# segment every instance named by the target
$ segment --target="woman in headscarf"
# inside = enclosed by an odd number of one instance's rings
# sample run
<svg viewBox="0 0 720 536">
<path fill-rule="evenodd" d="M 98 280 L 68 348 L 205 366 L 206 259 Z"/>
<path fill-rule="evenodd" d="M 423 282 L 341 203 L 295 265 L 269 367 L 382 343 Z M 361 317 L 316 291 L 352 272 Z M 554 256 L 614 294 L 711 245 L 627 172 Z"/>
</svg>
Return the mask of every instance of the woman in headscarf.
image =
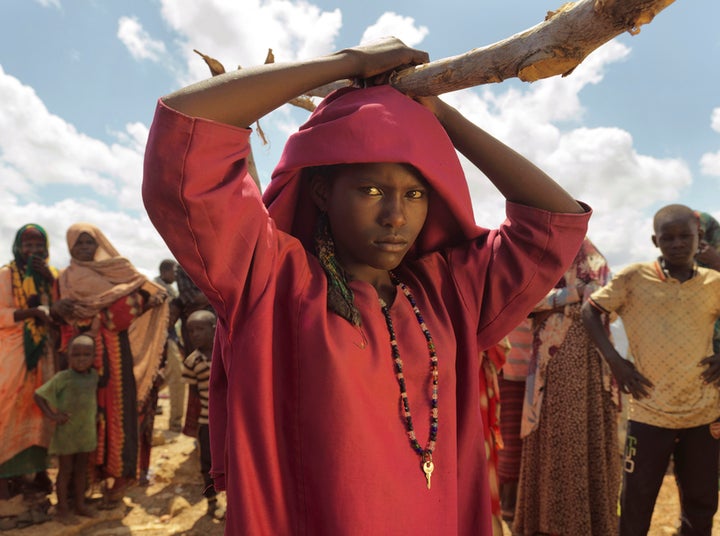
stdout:
<svg viewBox="0 0 720 536">
<path fill-rule="evenodd" d="M 52 487 L 45 471 L 47 464 L 47 449 L 52 431 L 51 426 L 33 400 L 33 391 L 53 375 L 55 366 L 51 342 L 53 338 L 49 332 L 49 307 L 52 303 L 56 272 L 48 263 L 48 239 L 45 230 L 37 224 L 26 224 L 17 231 L 13 245 L 13 261 L 0 268 L 0 500 L 9 498 L 8 479 L 36 472 L 36 481 L 49 492 Z"/>
<path fill-rule="evenodd" d="M 94 337 L 96 342 L 96 357 L 95 366 L 100 376 L 98 392 L 99 420 L 97 455 L 95 459 L 101 478 L 113 478 L 114 482 L 107 494 L 107 499 L 112 502 L 121 499 L 126 489 L 136 479 L 138 456 L 138 408 L 149 394 L 160 360 L 165 339 L 168 314 L 165 289 L 149 280 L 135 269 L 128 259 L 122 257 L 99 229 L 89 223 L 75 223 L 67 230 L 67 242 L 71 257 L 70 265 L 59 276 L 60 299 L 55 308 L 68 324 L 63 337 L 85 332 Z"/>
<path fill-rule="evenodd" d="M 617 505 L 621 471 L 617 435 L 617 414 L 618 391 L 611 379 L 610 371 L 591 340 L 581 318 L 580 309 L 592 292 L 604 286 L 610 280 L 610 270 L 606 259 L 586 237 L 572 265 L 546 297 L 536 305 L 533 314 L 533 343 L 521 429 L 523 443 L 516 512 L 514 516 L 513 534 L 522 535 L 548 534 L 613 536 L 618 530 Z M 609 334 L 609 319 L 605 318 L 605 327 Z"/>
</svg>

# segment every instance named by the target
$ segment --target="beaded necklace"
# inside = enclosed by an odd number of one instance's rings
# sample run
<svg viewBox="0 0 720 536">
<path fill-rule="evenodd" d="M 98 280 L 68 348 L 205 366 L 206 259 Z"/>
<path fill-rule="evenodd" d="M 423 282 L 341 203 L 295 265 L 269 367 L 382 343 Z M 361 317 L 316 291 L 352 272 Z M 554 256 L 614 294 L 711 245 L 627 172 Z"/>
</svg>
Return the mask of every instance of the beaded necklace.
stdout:
<svg viewBox="0 0 720 536">
<path fill-rule="evenodd" d="M 420 457 L 422 469 L 425 474 L 428 489 L 431 489 L 431 477 L 434 467 L 432 455 L 435 448 L 438 428 L 438 361 L 433 341 L 430 333 L 419 310 L 414 298 L 405 284 L 399 281 L 394 274 L 390 273 L 391 280 L 395 287 L 399 285 L 412 307 L 427 342 L 430 360 L 430 371 L 432 387 L 429 436 L 425 449 L 419 444 L 414 430 L 407 391 L 403 371 L 403 366 L 391 317 L 388 306 L 382 298 L 379 299 L 382 311 L 385 318 L 390 338 L 391 353 L 403 407 L 406 431 L 412 448 Z"/>
</svg>

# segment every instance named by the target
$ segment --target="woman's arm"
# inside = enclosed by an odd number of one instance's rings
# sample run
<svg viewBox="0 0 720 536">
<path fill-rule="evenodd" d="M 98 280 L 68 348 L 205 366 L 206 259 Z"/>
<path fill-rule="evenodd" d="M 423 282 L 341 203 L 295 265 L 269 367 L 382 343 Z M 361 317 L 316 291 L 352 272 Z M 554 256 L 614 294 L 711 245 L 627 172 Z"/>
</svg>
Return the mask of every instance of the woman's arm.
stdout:
<svg viewBox="0 0 720 536">
<path fill-rule="evenodd" d="M 241 127 L 247 127 L 264 115 L 292 99 L 310 90 L 328 83 L 347 78 L 369 78 L 402 66 L 417 65 L 429 61 L 427 53 L 407 47 L 398 39 L 388 38 L 376 43 L 352 48 L 311 60 L 293 63 L 270 64 L 228 72 L 187 87 L 162 98 L 167 106 L 187 115 L 209 119 Z"/>
<path fill-rule="evenodd" d="M 17 309 L 14 311 L 13 318 L 17 322 L 32 318 L 42 323 L 46 323 L 50 321 L 49 313 L 49 309 L 46 311 L 45 309 L 38 307 L 22 309 Z"/>
<path fill-rule="evenodd" d="M 553 212 L 574 213 L 582 213 L 586 211 L 565 190 L 541 170 L 524 157 L 489 134 L 467 119 L 458 111 L 437 97 L 421 97 L 417 100 L 430 109 L 436 115 L 451 139 L 455 147 L 486 175 L 508 201 Z"/>
</svg>

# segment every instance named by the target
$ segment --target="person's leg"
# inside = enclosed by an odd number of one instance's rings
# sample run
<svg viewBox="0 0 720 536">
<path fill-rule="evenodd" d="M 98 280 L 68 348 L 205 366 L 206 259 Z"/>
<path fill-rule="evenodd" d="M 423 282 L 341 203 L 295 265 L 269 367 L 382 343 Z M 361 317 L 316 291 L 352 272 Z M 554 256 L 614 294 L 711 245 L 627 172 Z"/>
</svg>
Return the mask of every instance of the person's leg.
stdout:
<svg viewBox="0 0 720 536">
<path fill-rule="evenodd" d="M 86 517 L 94 517 L 93 512 L 85 505 L 85 490 L 87 478 L 87 472 L 90 453 L 86 452 L 84 453 L 77 453 L 73 455 L 73 485 L 75 512 Z"/>
<path fill-rule="evenodd" d="M 718 506 L 718 486 L 717 482 L 719 442 L 711 436 L 708 424 L 698 427 L 682 430 L 674 452 L 674 468 L 679 491 L 681 506 L 681 526 L 679 534 L 683 536 L 710 536 L 712 531 L 713 519 Z"/>
<path fill-rule="evenodd" d="M 201 472 L 204 484 L 203 491 L 203 495 L 208 498 L 213 497 L 217 494 L 216 493 L 213 480 L 210 476 L 211 460 L 209 433 L 209 428 L 207 424 L 201 424 L 198 428 L 198 438 L 200 449 L 200 458 Z"/>
<path fill-rule="evenodd" d="M 73 455 L 58 455 L 58 471 L 56 485 L 57 503 L 56 510 L 57 516 L 61 522 L 66 523 L 70 517 L 68 497 L 69 485 L 72 476 L 73 466 Z"/>
<path fill-rule="evenodd" d="M 174 341 L 168 340 L 167 351 L 167 360 L 165 370 L 165 378 L 168 388 L 170 412 L 169 417 L 169 431 L 180 433 L 182 427 L 182 418 L 184 413 L 186 384 L 182 380 L 182 355 L 178 346 Z"/>
<path fill-rule="evenodd" d="M 198 440 L 200 448 L 200 466 L 203 479 L 203 495 L 207 498 L 208 504 L 208 509 L 207 514 L 211 516 L 215 515 L 217 508 L 217 494 L 214 487 L 214 483 L 210 475 L 211 461 L 209 434 L 209 428 L 207 424 L 200 424 L 198 428 Z"/>
<path fill-rule="evenodd" d="M 645 536 L 648 532 L 656 500 L 675 444 L 677 430 L 670 430 L 628 420 L 628 426 L 624 458 L 623 477 L 620 512 L 620 536 Z"/>
</svg>

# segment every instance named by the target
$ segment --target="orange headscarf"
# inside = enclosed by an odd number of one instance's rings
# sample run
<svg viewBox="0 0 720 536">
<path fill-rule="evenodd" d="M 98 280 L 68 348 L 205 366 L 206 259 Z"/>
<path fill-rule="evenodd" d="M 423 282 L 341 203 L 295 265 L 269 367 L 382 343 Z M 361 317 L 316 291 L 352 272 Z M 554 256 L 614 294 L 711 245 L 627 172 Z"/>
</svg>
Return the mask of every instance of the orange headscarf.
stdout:
<svg viewBox="0 0 720 536">
<path fill-rule="evenodd" d="M 122 297 L 136 290 L 147 282 L 147 278 L 136 270 L 129 260 L 121 256 L 99 229 L 89 223 L 75 223 L 67 231 L 68 250 L 72 250 L 81 233 L 89 234 L 98 245 L 94 259 L 90 261 L 82 261 L 72 258 L 69 267 L 63 271 L 59 281 L 61 296 L 75 301 L 76 317 L 81 318 L 90 318 Z"/>
</svg>

